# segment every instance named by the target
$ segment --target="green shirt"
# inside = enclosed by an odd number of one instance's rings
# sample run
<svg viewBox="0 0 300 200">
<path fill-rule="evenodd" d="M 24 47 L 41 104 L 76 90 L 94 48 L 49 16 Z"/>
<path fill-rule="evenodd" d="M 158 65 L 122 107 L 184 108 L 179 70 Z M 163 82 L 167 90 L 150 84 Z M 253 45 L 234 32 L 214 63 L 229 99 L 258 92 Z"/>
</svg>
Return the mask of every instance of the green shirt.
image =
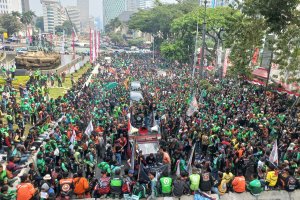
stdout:
<svg viewBox="0 0 300 200">
<path fill-rule="evenodd" d="M 172 179 L 169 177 L 162 177 L 161 179 L 160 177 L 160 182 L 163 195 L 164 194 L 169 194 L 171 193 L 172 185 Z"/>
<path fill-rule="evenodd" d="M 198 174 L 193 174 L 189 176 L 190 182 L 190 189 L 193 191 L 195 191 L 199 189 L 200 179 L 200 175 Z"/>
<path fill-rule="evenodd" d="M 45 162 L 45 160 L 43 159 L 37 159 L 37 167 L 40 173 L 44 173 L 46 169 Z"/>
<path fill-rule="evenodd" d="M 258 194 L 262 192 L 261 182 L 257 179 L 253 179 L 255 180 L 252 180 L 249 184 L 247 188 L 251 193 L 255 195 L 256 194 Z"/>
</svg>

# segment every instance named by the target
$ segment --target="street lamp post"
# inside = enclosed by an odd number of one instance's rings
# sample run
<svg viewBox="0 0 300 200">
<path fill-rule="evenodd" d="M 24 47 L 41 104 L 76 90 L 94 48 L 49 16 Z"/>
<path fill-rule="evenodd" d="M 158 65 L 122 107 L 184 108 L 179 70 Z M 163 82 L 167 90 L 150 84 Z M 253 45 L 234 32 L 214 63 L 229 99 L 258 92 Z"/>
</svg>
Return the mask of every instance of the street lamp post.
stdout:
<svg viewBox="0 0 300 200">
<path fill-rule="evenodd" d="M 201 55 L 200 71 L 200 78 L 204 77 L 203 76 L 204 60 L 205 43 L 206 41 L 206 14 L 207 0 L 205 0 L 204 3 L 204 20 L 203 25 L 202 36 L 202 40 Z"/>
</svg>

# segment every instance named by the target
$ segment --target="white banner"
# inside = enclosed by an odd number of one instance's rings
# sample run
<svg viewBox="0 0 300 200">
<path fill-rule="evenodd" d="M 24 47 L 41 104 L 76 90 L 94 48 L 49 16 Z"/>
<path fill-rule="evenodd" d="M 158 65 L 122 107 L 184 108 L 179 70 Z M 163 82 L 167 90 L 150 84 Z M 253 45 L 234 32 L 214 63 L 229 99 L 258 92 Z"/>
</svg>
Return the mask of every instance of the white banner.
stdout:
<svg viewBox="0 0 300 200">
<path fill-rule="evenodd" d="M 90 136 L 91 132 L 94 130 L 93 127 L 92 120 L 91 120 L 88 125 L 85 131 L 85 134 L 89 136 Z"/>
</svg>

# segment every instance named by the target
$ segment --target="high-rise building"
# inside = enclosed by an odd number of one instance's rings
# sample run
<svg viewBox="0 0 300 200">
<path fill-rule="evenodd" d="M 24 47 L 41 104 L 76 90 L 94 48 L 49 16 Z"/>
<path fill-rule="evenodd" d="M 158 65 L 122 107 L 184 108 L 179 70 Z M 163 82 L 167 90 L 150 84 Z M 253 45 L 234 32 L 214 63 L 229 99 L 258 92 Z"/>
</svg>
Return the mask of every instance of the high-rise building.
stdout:
<svg viewBox="0 0 300 200">
<path fill-rule="evenodd" d="M 67 9 L 67 13 L 68 14 L 70 19 L 72 23 L 76 28 L 79 33 L 81 30 L 80 15 L 80 11 L 78 7 L 76 6 L 69 6 L 65 8 Z"/>
<path fill-rule="evenodd" d="M 154 0 L 126 0 L 126 11 L 131 11 L 136 12 L 140 9 L 150 9 L 154 7 Z"/>
<path fill-rule="evenodd" d="M 23 14 L 24 12 L 28 12 L 30 9 L 29 0 L 21 0 L 21 5 Z"/>
<path fill-rule="evenodd" d="M 127 0 L 126 3 L 126 11 L 130 11 L 137 12 L 139 8 L 139 1 L 141 0 Z"/>
<path fill-rule="evenodd" d="M 43 9 L 44 26 L 44 30 L 45 32 L 52 33 L 55 29 L 56 26 L 58 26 L 62 25 L 65 20 L 67 19 L 66 16 L 65 10 L 60 3 L 60 1 L 58 0 L 41 0 L 42 5 Z"/>
<path fill-rule="evenodd" d="M 80 18 L 81 28 L 82 30 L 86 28 L 88 26 L 89 22 L 89 0 L 77 0 L 77 7 L 79 8 L 80 12 Z"/>
<path fill-rule="evenodd" d="M 126 10 L 126 0 L 103 0 L 103 13 L 104 27 L 113 19 L 119 16 L 122 12 Z"/>
<path fill-rule="evenodd" d="M 207 7 L 213 8 L 221 6 L 229 6 L 231 2 L 232 4 L 233 0 L 206 0 L 207 4 L 206 3 Z M 205 2 L 205 0 L 200 0 L 200 5 L 203 6 L 204 6 Z"/>
<path fill-rule="evenodd" d="M 150 9 L 154 7 L 154 0 L 139 0 L 139 8 L 142 9 Z"/>
<path fill-rule="evenodd" d="M 21 0 L 0 0 L 0 14 L 11 13 L 13 11 L 17 11 L 21 13 L 22 11 L 22 9 Z"/>
</svg>

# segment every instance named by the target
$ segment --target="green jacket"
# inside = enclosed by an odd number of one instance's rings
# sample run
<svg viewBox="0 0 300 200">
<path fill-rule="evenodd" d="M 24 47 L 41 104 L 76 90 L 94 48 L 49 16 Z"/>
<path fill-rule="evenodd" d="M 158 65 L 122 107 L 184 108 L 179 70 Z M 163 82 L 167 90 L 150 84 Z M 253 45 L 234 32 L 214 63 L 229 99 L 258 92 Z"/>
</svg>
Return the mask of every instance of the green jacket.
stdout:
<svg viewBox="0 0 300 200">
<path fill-rule="evenodd" d="M 37 159 L 37 167 L 40 173 L 44 173 L 46 169 L 45 160 L 43 159 Z"/>
<path fill-rule="evenodd" d="M 0 192 L 0 199 L 3 200 L 15 200 L 16 198 L 16 190 L 11 190 L 9 189 L 6 194 Z"/>
<path fill-rule="evenodd" d="M 255 180 L 252 180 L 249 184 L 247 188 L 250 192 L 252 194 L 256 195 L 261 193 L 262 192 L 262 188 L 261 183 L 258 179 L 253 179 Z"/>
<path fill-rule="evenodd" d="M 200 181 L 200 175 L 198 174 L 193 174 L 189 176 L 190 182 L 190 189 L 193 191 L 195 191 L 199 189 Z"/>
<path fill-rule="evenodd" d="M 0 182 L 4 181 L 8 179 L 7 177 L 7 173 L 6 170 L 3 170 L 0 174 Z"/>
<path fill-rule="evenodd" d="M 170 194 L 172 189 L 172 179 L 169 177 L 162 177 L 161 179 L 160 177 L 161 190 L 163 194 Z"/>
</svg>

